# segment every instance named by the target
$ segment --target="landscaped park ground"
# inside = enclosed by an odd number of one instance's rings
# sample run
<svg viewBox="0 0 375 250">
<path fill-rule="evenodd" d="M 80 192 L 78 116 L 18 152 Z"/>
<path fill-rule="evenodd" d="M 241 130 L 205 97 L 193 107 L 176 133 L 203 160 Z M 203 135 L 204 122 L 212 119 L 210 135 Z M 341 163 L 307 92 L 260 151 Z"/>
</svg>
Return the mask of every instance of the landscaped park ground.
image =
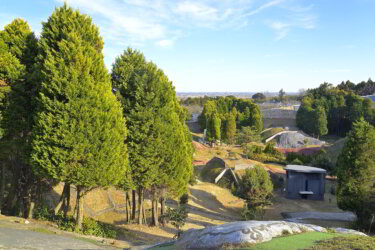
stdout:
<svg viewBox="0 0 375 250">
<path fill-rule="evenodd" d="M 202 181 L 200 174 L 206 163 L 215 156 L 224 159 L 231 168 L 238 164 L 257 164 L 264 167 L 272 173 L 281 176 L 285 175 L 284 167 L 274 164 L 264 164 L 250 160 L 241 158 L 242 148 L 234 146 L 221 146 L 212 148 L 196 141 L 204 135 L 197 133 L 192 133 L 195 140 L 193 143 L 196 149 L 194 157 L 194 162 L 198 179 L 197 184 L 189 187 L 189 203 L 188 201 L 189 214 L 187 222 L 182 229 L 185 230 L 192 228 L 203 228 L 207 226 L 223 224 L 229 222 L 241 220 L 241 211 L 244 205 L 244 200 L 232 195 L 231 191 L 220 187 L 212 183 Z M 111 240 L 107 242 L 110 246 L 125 248 L 140 245 L 148 245 L 160 242 L 171 240 L 176 233 L 175 228 L 171 225 L 156 227 L 148 227 L 147 225 L 127 224 L 124 223 L 124 192 L 111 188 L 107 190 L 98 189 L 89 193 L 85 199 L 85 208 L 86 216 L 90 216 L 97 220 L 108 223 L 115 224 L 118 229 L 118 233 L 117 240 Z M 325 201 L 294 200 L 286 199 L 282 187 L 274 191 L 273 205 L 266 210 L 263 220 L 279 220 L 283 219 L 282 212 L 344 212 L 337 207 L 335 195 L 331 195 L 331 187 L 336 185 L 334 180 L 326 180 Z M 305 222 L 328 227 L 348 227 L 351 223 L 338 221 L 312 220 L 305 221 Z M 54 226 L 46 222 L 40 223 L 36 221 L 32 221 L 32 225 L 41 225 L 41 229 L 34 229 L 41 231 L 56 231 Z M 62 184 L 55 187 L 53 193 L 50 198 L 51 201 L 58 199 L 58 195 L 62 192 Z M 167 206 L 176 207 L 178 201 L 172 200 L 167 200 Z M 150 203 L 146 201 L 146 208 L 150 207 Z M 4 223 L 0 219 L 0 228 Z M 72 198 L 72 207 L 74 207 L 74 199 Z M 241 171 L 236 174 L 241 175 Z M 73 190 L 72 197 L 75 195 Z"/>
</svg>

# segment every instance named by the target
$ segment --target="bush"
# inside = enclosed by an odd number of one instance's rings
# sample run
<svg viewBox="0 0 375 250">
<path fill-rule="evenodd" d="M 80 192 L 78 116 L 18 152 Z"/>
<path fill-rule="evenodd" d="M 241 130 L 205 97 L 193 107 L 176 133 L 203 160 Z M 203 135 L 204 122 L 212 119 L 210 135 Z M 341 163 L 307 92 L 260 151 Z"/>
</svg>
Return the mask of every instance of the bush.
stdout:
<svg viewBox="0 0 375 250">
<path fill-rule="evenodd" d="M 111 238 L 116 238 L 117 234 L 117 231 L 116 231 L 114 226 L 112 225 L 97 221 L 93 219 L 87 217 L 87 219 L 85 216 L 83 223 L 83 234 L 88 235 L 92 235 L 100 237 Z"/>
<path fill-rule="evenodd" d="M 42 206 L 40 206 L 35 209 L 34 210 L 33 218 L 40 220 L 52 220 L 53 214 L 49 211 L 48 206 L 44 205 Z"/>
<path fill-rule="evenodd" d="M 262 218 L 264 214 L 264 208 L 272 203 L 271 201 L 273 189 L 273 185 L 270 177 L 268 173 L 264 168 L 259 166 L 254 166 L 256 167 L 250 169 L 246 169 L 243 177 L 241 183 L 242 188 L 242 192 L 241 196 L 246 200 L 246 204 L 242 215 L 245 219 L 261 217 Z"/>
<path fill-rule="evenodd" d="M 265 210 L 264 208 L 259 206 L 255 207 L 251 206 L 249 208 L 248 204 L 245 204 L 243 209 L 241 213 L 242 218 L 246 221 L 247 220 L 253 220 L 257 219 L 262 220 L 264 216 L 265 212 Z"/>
<path fill-rule="evenodd" d="M 287 162 L 299 165 L 305 165 L 311 163 L 313 159 L 313 157 L 311 156 L 300 154 L 293 152 L 291 152 L 287 154 L 286 159 Z M 298 164 L 294 161 L 298 160 Z"/>
<path fill-rule="evenodd" d="M 176 236 L 179 237 L 181 233 L 181 226 L 182 228 L 185 224 L 186 220 L 188 216 L 188 211 L 186 207 L 187 206 L 180 206 L 175 209 L 168 208 L 167 213 L 164 215 L 163 215 L 161 219 L 166 222 L 170 222 L 178 231 Z"/>
</svg>

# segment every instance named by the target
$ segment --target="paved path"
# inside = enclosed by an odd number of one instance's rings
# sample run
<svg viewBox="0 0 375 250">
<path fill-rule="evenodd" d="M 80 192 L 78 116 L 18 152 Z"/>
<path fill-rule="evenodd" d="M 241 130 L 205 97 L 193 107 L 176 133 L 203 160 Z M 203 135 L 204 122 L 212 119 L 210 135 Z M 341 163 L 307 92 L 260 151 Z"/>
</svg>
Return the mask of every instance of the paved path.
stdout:
<svg viewBox="0 0 375 250">
<path fill-rule="evenodd" d="M 41 250 L 53 249 L 57 250 L 80 249 L 106 249 L 85 241 L 80 239 L 59 235 L 49 234 L 37 232 L 32 231 L 9 228 L 0 227 L 0 249 L 13 250 L 32 250 L 36 249 Z"/>
<path fill-rule="evenodd" d="M 337 212 L 339 213 L 331 212 L 286 212 L 281 214 L 289 220 L 287 221 L 297 221 L 305 219 L 314 219 L 325 220 L 346 221 L 351 222 L 356 220 L 356 215 L 350 212 Z"/>
</svg>

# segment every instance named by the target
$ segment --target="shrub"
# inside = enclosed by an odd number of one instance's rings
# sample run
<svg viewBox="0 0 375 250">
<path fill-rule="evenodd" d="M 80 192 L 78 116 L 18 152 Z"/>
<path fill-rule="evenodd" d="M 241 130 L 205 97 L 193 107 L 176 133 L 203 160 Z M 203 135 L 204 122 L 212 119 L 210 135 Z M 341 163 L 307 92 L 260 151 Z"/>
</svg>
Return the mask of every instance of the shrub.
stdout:
<svg viewBox="0 0 375 250">
<path fill-rule="evenodd" d="M 114 226 L 112 225 L 97 221 L 93 219 L 87 217 L 87 219 L 85 216 L 83 223 L 83 234 L 88 235 L 92 235 L 100 237 L 111 238 L 116 238 L 117 234 L 117 231 L 116 231 Z"/>
<path fill-rule="evenodd" d="M 34 211 L 33 218 L 41 220 L 52 220 L 53 214 L 49 211 L 48 206 L 45 205 L 37 207 Z"/>
<path fill-rule="evenodd" d="M 188 216 L 188 211 L 186 207 L 187 206 L 180 206 L 175 209 L 168 208 L 167 213 L 164 215 L 163 215 L 161 219 L 166 222 L 170 222 L 177 230 L 178 231 L 176 236 L 179 237 L 180 237 L 182 231 L 181 230 L 181 226 L 182 228 L 185 224 L 186 220 Z"/>
<path fill-rule="evenodd" d="M 241 196 L 246 200 L 246 206 L 243 212 L 243 218 L 250 218 L 263 217 L 264 213 L 264 209 L 266 206 L 271 204 L 272 193 L 273 189 L 273 185 L 270 177 L 268 173 L 264 168 L 259 166 L 254 166 L 256 167 L 250 169 L 246 169 L 243 177 L 241 183 L 242 188 L 242 192 Z"/>
</svg>

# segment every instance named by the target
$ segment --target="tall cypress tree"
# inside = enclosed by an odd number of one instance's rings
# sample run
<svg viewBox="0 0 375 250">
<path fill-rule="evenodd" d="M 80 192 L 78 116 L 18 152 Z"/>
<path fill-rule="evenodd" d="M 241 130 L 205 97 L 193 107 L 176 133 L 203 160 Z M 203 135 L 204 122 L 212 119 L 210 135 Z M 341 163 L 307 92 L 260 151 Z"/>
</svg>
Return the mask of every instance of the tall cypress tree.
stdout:
<svg viewBox="0 0 375 250">
<path fill-rule="evenodd" d="M 17 212 L 15 208 L 23 204 L 22 208 L 24 217 L 30 217 L 32 214 L 32 195 L 35 199 L 37 185 L 41 182 L 33 173 L 29 164 L 30 148 L 30 137 L 33 124 L 34 102 L 36 85 L 33 79 L 33 70 L 35 61 L 37 54 L 37 40 L 26 21 L 19 19 L 15 19 L 0 32 L 1 48 L 8 50 L 7 55 L 2 56 L 8 66 L 19 64 L 12 72 L 8 70 L 8 79 L 5 80 L 10 88 L 10 92 L 5 96 L 4 117 L 2 124 L 4 131 L 4 136 L 1 141 L 1 152 L 6 156 L 2 159 L 9 167 L 9 180 L 7 202 L 7 210 L 12 214 Z M 4 166 L 2 173 L 6 172 Z"/>
<path fill-rule="evenodd" d="M 165 188 L 178 193 L 187 186 L 191 171 L 191 146 L 184 121 L 183 112 L 179 106 L 171 83 L 161 70 L 155 64 L 146 61 L 143 54 L 128 48 L 121 56 L 117 58 L 112 70 L 112 77 L 113 87 L 117 89 L 123 104 L 124 114 L 127 119 L 127 125 L 129 132 L 127 142 L 129 149 L 129 162 L 133 182 L 138 190 L 139 202 L 138 210 L 139 214 L 138 220 L 139 224 L 143 223 L 142 213 L 143 207 L 143 194 L 145 189 L 149 189 L 154 192 L 153 201 L 155 210 L 156 194 L 157 189 Z M 153 222 L 157 224 L 157 214 L 154 210 Z"/>
<path fill-rule="evenodd" d="M 124 180 L 127 166 L 127 149 L 124 143 L 126 136 L 126 128 L 120 105 L 113 94 L 108 73 L 105 67 L 102 53 L 103 42 L 98 29 L 89 17 L 64 5 L 63 7 L 57 8 L 47 22 L 43 24 L 43 30 L 41 36 L 41 52 L 40 65 L 42 79 L 38 104 L 38 112 L 36 116 L 36 125 L 33 131 L 34 138 L 33 142 L 32 161 L 35 169 L 40 175 L 49 176 L 60 181 L 70 183 L 76 186 L 77 192 L 77 212 L 76 217 L 77 229 L 81 229 L 83 214 L 83 197 L 88 190 L 99 186 L 104 187 L 118 183 Z"/>
</svg>

